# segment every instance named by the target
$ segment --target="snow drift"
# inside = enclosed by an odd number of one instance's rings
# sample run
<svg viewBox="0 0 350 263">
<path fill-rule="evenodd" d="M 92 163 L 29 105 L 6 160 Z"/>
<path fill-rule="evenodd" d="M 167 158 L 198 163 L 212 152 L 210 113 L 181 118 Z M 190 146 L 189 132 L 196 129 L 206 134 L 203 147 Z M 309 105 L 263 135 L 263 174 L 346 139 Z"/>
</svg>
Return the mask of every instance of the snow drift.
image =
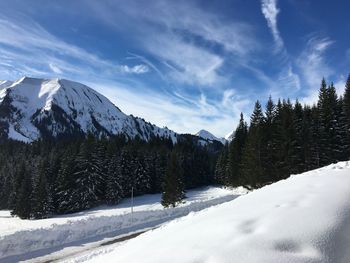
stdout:
<svg viewBox="0 0 350 263">
<path fill-rule="evenodd" d="M 111 252 L 95 257 L 84 257 L 93 262 L 150 262 L 245 262 L 333 262 L 341 263 L 350 262 L 350 162 L 342 162 L 319 169 L 295 176 L 263 188 L 224 204 L 175 220 L 160 228 L 143 234 L 117 247 Z M 85 261 L 77 258 L 74 262 L 80 262 Z"/>
</svg>

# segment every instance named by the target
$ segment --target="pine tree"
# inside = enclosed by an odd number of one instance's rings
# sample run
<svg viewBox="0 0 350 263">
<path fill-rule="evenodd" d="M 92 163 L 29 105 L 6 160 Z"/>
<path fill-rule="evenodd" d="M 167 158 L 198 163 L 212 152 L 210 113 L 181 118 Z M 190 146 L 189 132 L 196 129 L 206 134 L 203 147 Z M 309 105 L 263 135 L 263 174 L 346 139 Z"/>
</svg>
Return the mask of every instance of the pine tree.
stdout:
<svg viewBox="0 0 350 263">
<path fill-rule="evenodd" d="M 47 180 L 48 166 L 49 165 L 47 159 L 44 159 L 41 164 L 38 170 L 37 178 L 35 180 L 33 192 L 33 208 L 32 206 L 33 213 L 33 217 L 36 218 L 45 218 L 49 216 L 53 212 L 51 208 L 52 200 L 52 198 L 50 201 L 49 194 L 48 184 Z"/>
<path fill-rule="evenodd" d="M 228 174 L 227 170 L 228 154 L 228 143 L 226 143 L 221 152 L 217 160 L 215 168 L 215 181 L 220 184 L 228 185 L 228 178 L 227 174 Z"/>
<path fill-rule="evenodd" d="M 336 161 L 336 155 L 335 145 L 337 144 L 336 139 L 336 127 L 337 121 L 336 117 L 337 105 L 337 97 L 335 89 L 332 83 L 328 88 L 325 81 L 323 78 L 321 85 L 319 96 L 318 106 L 319 110 L 320 128 L 320 165 L 323 166 Z"/>
<path fill-rule="evenodd" d="M 132 156 L 131 152 L 128 148 L 124 148 L 121 152 L 120 157 L 120 164 L 118 169 L 120 169 L 120 172 L 123 177 L 123 185 L 124 185 L 123 189 L 125 196 L 129 196 L 131 195 L 131 191 L 134 186 L 133 177 L 133 173 L 131 170 Z"/>
<path fill-rule="evenodd" d="M 313 169 L 317 168 L 321 166 L 320 159 L 320 150 L 321 152 L 320 145 L 320 139 L 321 141 L 320 135 L 320 131 L 321 129 L 319 109 L 318 107 L 314 105 L 311 109 L 310 116 L 311 114 L 311 133 L 310 152 L 310 156 L 309 169 Z"/>
<path fill-rule="evenodd" d="M 344 110 L 346 118 L 348 122 L 348 127 L 350 127 L 350 73 L 347 79 L 345 87 L 344 100 Z"/>
<path fill-rule="evenodd" d="M 179 203 L 185 198 L 185 194 L 183 180 L 183 171 L 176 152 L 174 151 L 170 154 L 170 159 L 167 166 L 166 175 L 162 194 L 162 198 L 161 202 L 164 207 L 170 206 L 175 207 Z"/>
<path fill-rule="evenodd" d="M 105 200 L 106 200 L 108 204 L 115 204 L 119 203 L 122 198 L 124 197 L 123 186 L 123 180 L 121 170 L 121 161 L 120 156 L 118 156 L 114 155 L 111 159 L 108 170 L 106 182 L 106 193 Z"/>
<path fill-rule="evenodd" d="M 57 198 L 57 209 L 59 213 L 63 213 L 72 212 L 75 210 L 75 204 L 76 200 L 73 200 L 73 194 L 76 188 L 75 179 L 73 174 L 75 165 L 75 151 L 72 146 L 66 150 L 57 176 L 56 183 L 55 194 Z"/>
<path fill-rule="evenodd" d="M 297 124 L 297 129 L 296 127 L 298 141 L 301 142 L 302 146 L 302 154 L 303 162 L 302 160 L 303 166 L 303 170 L 302 170 L 298 172 L 302 172 L 310 170 L 315 168 L 315 161 L 313 155 L 314 150 L 313 149 L 314 142 L 313 135 L 313 124 L 314 124 L 312 116 L 312 110 L 309 106 L 304 106 L 301 127 L 301 134 L 299 128 L 299 124 Z"/>
<path fill-rule="evenodd" d="M 350 159 L 350 73 L 347 79 L 345 87 L 345 91 L 343 101 L 343 115 L 344 121 L 345 127 L 344 125 L 346 135 L 345 139 L 344 152 L 344 159 L 346 159 L 346 160 Z"/>
<path fill-rule="evenodd" d="M 75 203 L 74 210 L 78 210 L 90 208 L 96 205 L 101 201 L 101 197 L 103 192 L 103 176 L 101 172 L 101 161 L 96 154 L 95 149 L 95 144 L 93 138 L 88 138 L 87 141 L 83 142 L 81 146 L 78 154 L 75 160 L 75 166 L 74 173 L 76 189 L 73 193 L 73 199 Z"/>
<path fill-rule="evenodd" d="M 149 191 L 151 186 L 150 181 L 150 176 L 148 172 L 147 174 L 146 166 L 144 161 L 144 157 L 141 151 L 136 151 L 138 152 L 134 152 L 134 155 L 130 165 L 130 167 L 132 174 L 132 185 L 134 189 L 134 195 L 138 195 L 150 192 Z"/>
<path fill-rule="evenodd" d="M 263 127 L 262 150 L 263 170 L 265 181 L 274 181 L 276 174 L 276 169 L 275 167 L 273 143 L 275 130 L 276 129 L 275 125 L 276 115 L 276 106 L 270 96 L 266 105 L 265 115 L 265 119 Z"/>
<path fill-rule="evenodd" d="M 259 101 L 257 101 L 251 118 L 251 123 L 249 129 L 246 143 L 243 152 L 242 163 L 241 172 L 242 170 L 243 183 L 246 187 L 251 188 L 255 188 L 259 186 L 264 183 L 263 173 L 262 152 L 263 126 L 264 120 L 264 116 L 262 112 L 261 105 Z"/>
<path fill-rule="evenodd" d="M 227 163 L 226 170 L 228 174 L 227 177 L 227 184 L 236 187 L 242 184 L 243 179 L 241 173 L 241 163 L 243 151 L 245 144 L 248 132 L 247 124 L 245 122 L 243 117 L 243 113 L 241 113 L 240 118 L 239 124 L 235 131 L 235 135 L 229 145 Z"/>
<path fill-rule="evenodd" d="M 297 99 L 294 106 L 293 118 L 292 123 L 293 144 L 291 146 L 292 150 L 291 151 L 291 167 L 290 172 L 295 174 L 303 172 L 305 169 L 305 158 L 306 160 L 305 152 L 306 144 L 305 139 L 308 137 L 304 137 L 305 135 L 303 117 L 304 117 L 303 108 Z"/>
<path fill-rule="evenodd" d="M 337 121 L 335 124 L 336 132 L 335 130 L 334 151 L 336 159 L 336 160 L 340 161 L 344 161 L 348 160 L 348 156 L 347 154 L 349 150 L 350 144 L 349 138 L 348 138 L 346 130 L 347 130 L 347 123 L 344 108 L 344 101 L 342 97 L 340 97 L 338 101 L 337 109 L 336 113 Z"/>
<path fill-rule="evenodd" d="M 22 219 L 29 219 L 31 216 L 31 207 L 32 187 L 32 183 L 30 175 L 27 171 L 24 163 L 25 162 L 21 163 L 19 169 L 17 173 L 17 183 L 19 188 L 18 188 L 16 196 L 15 207 L 11 213 L 12 215 L 16 215 L 20 217 Z"/>
</svg>

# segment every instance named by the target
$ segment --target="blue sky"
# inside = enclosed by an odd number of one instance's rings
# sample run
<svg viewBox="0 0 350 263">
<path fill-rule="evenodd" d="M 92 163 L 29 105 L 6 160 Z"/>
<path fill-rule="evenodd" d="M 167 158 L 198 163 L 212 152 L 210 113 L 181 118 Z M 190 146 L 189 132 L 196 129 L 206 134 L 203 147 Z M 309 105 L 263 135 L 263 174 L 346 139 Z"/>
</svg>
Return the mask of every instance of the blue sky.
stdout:
<svg viewBox="0 0 350 263">
<path fill-rule="evenodd" d="M 206 129 L 218 136 L 224 136 L 235 128 L 241 111 L 248 115 L 251 111 L 255 100 L 260 99 L 264 105 L 268 96 L 297 99 L 309 104 L 316 100 L 321 77 L 334 82 L 339 92 L 343 92 L 345 80 L 350 70 L 350 20 L 348 13 L 350 2 L 345 0 L 330 1 L 322 0 L 282 0 L 162 1 L 158 0 L 140 1 L 90 0 L 58 1 L 35 0 L 31 1 L 1 0 L 0 5 L 0 79 L 15 80 L 25 75 L 34 77 L 65 78 L 85 83 L 105 95 L 126 113 L 142 117 L 159 126 L 166 126 L 178 132 L 194 133 L 201 129 Z"/>
</svg>

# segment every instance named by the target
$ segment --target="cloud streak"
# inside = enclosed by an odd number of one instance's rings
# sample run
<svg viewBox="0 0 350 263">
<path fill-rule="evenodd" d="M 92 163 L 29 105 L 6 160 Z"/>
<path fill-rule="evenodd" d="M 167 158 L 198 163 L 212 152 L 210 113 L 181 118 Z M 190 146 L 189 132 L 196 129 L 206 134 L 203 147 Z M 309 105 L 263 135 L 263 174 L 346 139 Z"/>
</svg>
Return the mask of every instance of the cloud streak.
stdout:
<svg viewBox="0 0 350 263">
<path fill-rule="evenodd" d="M 323 77 L 327 78 L 335 72 L 331 69 L 328 65 L 325 59 L 325 55 L 327 51 L 335 42 L 327 37 L 323 37 L 313 36 L 308 40 L 305 48 L 297 60 L 297 63 L 302 72 L 303 78 L 308 87 L 306 96 L 302 100 L 307 103 L 312 103 L 316 101 L 319 87 L 321 80 Z"/>
<path fill-rule="evenodd" d="M 241 59 L 243 57 L 248 60 L 250 53 L 259 49 L 259 43 L 255 38 L 253 28 L 244 22 L 223 21 L 220 17 L 207 12 L 190 2 L 182 1 L 178 3 L 153 0 L 144 8 L 140 7 L 140 2 L 131 0 L 127 4 L 123 5 L 107 0 L 105 6 L 92 1 L 89 2 L 90 12 L 97 19 L 102 21 L 119 32 L 133 32 L 134 41 L 139 43 L 148 54 L 166 66 L 162 74 L 169 81 L 180 84 L 208 86 L 222 86 L 218 83 L 224 83 L 228 76 L 221 74 L 221 69 L 228 54 Z M 210 47 L 214 45 L 224 50 L 222 54 L 213 51 Z M 129 23 L 125 23 L 126 19 Z"/>
<path fill-rule="evenodd" d="M 221 103 L 210 99 L 203 93 L 196 97 L 186 97 L 180 94 L 162 94 L 152 91 L 145 91 L 142 93 L 131 91 L 128 87 L 116 82 L 108 82 L 102 83 L 86 82 L 86 84 L 105 95 L 123 111 L 128 114 L 139 116 L 142 111 L 142 116 L 147 116 L 147 120 L 159 126 L 165 126 L 177 132 L 184 133 L 196 133 L 201 129 L 205 129 L 218 136 L 224 136 L 232 131 L 237 123 L 235 115 L 239 115 L 241 111 L 245 112 L 249 112 L 251 103 L 250 98 L 234 95 L 233 90 L 225 91 L 221 94 Z"/>
<path fill-rule="evenodd" d="M 261 3 L 261 10 L 264 16 L 267 21 L 268 26 L 270 29 L 272 34 L 278 51 L 282 49 L 284 45 L 284 43 L 280 35 L 280 33 L 277 26 L 277 17 L 280 11 L 277 6 L 277 0 L 262 0 Z"/>
<path fill-rule="evenodd" d="M 149 72 L 150 70 L 148 66 L 143 64 L 138 64 L 140 65 L 131 66 L 131 67 L 127 65 L 123 65 L 119 66 L 119 71 L 123 73 L 134 74 L 143 74 Z"/>
</svg>

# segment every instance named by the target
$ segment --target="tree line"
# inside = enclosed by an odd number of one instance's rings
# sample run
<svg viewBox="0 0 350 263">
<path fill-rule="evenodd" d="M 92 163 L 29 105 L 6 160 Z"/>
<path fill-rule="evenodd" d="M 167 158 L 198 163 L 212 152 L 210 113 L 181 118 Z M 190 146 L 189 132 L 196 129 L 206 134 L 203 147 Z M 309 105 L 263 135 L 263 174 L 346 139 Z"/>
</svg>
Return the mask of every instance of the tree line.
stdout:
<svg viewBox="0 0 350 263">
<path fill-rule="evenodd" d="M 21 218 L 45 218 L 57 214 L 71 213 L 94 207 L 101 204 L 118 204 L 123 198 L 131 196 L 131 191 L 136 195 L 162 193 L 162 205 L 167 206 L 174 206 L 185 198 L 185 189 L 217 183 L 232 187 L 241 186 L 252 189 L 286 178 L 292 174 L 296 174 L 350 158 L 350 75 L 343 96 L 338 96 L 333 83 L 327 85 L 326 80 L 322 80 L 317 103 L 311 106 L 303 105 L 297 100 L 293 103 L 288 99 L 275 102 L 270 97 L 264 110 L 257 100 L 248 126 L 242 113 L 232 141 L 223 146 L 219 142 L 202 145 L 198 137 L 190 135 L 179 135 L 176 145 L 168 138 L 155 137 L 146 142 L 137 138 L 131 139 L 121 135 L 109 138 L 96 138 L 91 135 L 74 139 L 64 138 L 57 140 L 41 140 L 28 144 L 16 141 L 8 140 L 2 143 L 0 149 L 0 209 L 8 209 Z"/>
<path fill-rule="evenodd" d="M 246 123 L 242 113 L 232 141 L 225 145 L 217 161 L 215 172 L 215 178 L 220 183 L 234 187 L 242 185 L 248 188 L 253 189 L 286 178 L 292 174 L 300 173 L 339 161 L 349 160 L 350 156 L 350 74 L 346 83 L 344 96 L 338 96 L 333 83 L 328 86 L 324 78 L 321 83 L 317 103 L 311 106 L 303 105 L 297 100 L 294 104 L 289 100 L 279 100 L 275 104 L 270 96 L 264 111 L 259 101 L 255 103 L 254 110 L 250 118 L 250 126 Z"/>
<path fill-rule="evenodd" d="M 86 137 L 75 140 L 60 140 L 56 141 L 44 140 L 38 141 L 28 144 L 10 140 L 2 144 L 0 148 L 0 209 L 11 209 L 12 215 L 16 215 L 22 218 L 45 218 L 57 214 L 71 213 L 94 207 L 101 204 L 117 204 L 124 198 L 130 196 L 132 189 L 135 196 L 144 194 L 163 193 L 162 204 L 166 206 L 174 206 L 184 198 L 185 189 L 211 184 L 214 182 L 214 175 L 215 165 L 218 153 L 221 149 L 219 145 L 210 145 L 202 146 L 190 135 L 181 135 L 174 146 L 169 138 L 153 138 L 147 142 L 137 138 L 133 139 L 127 138 L 121 135 L 111 138 L 96 139 L 91 134 Z"/>
</svg>

